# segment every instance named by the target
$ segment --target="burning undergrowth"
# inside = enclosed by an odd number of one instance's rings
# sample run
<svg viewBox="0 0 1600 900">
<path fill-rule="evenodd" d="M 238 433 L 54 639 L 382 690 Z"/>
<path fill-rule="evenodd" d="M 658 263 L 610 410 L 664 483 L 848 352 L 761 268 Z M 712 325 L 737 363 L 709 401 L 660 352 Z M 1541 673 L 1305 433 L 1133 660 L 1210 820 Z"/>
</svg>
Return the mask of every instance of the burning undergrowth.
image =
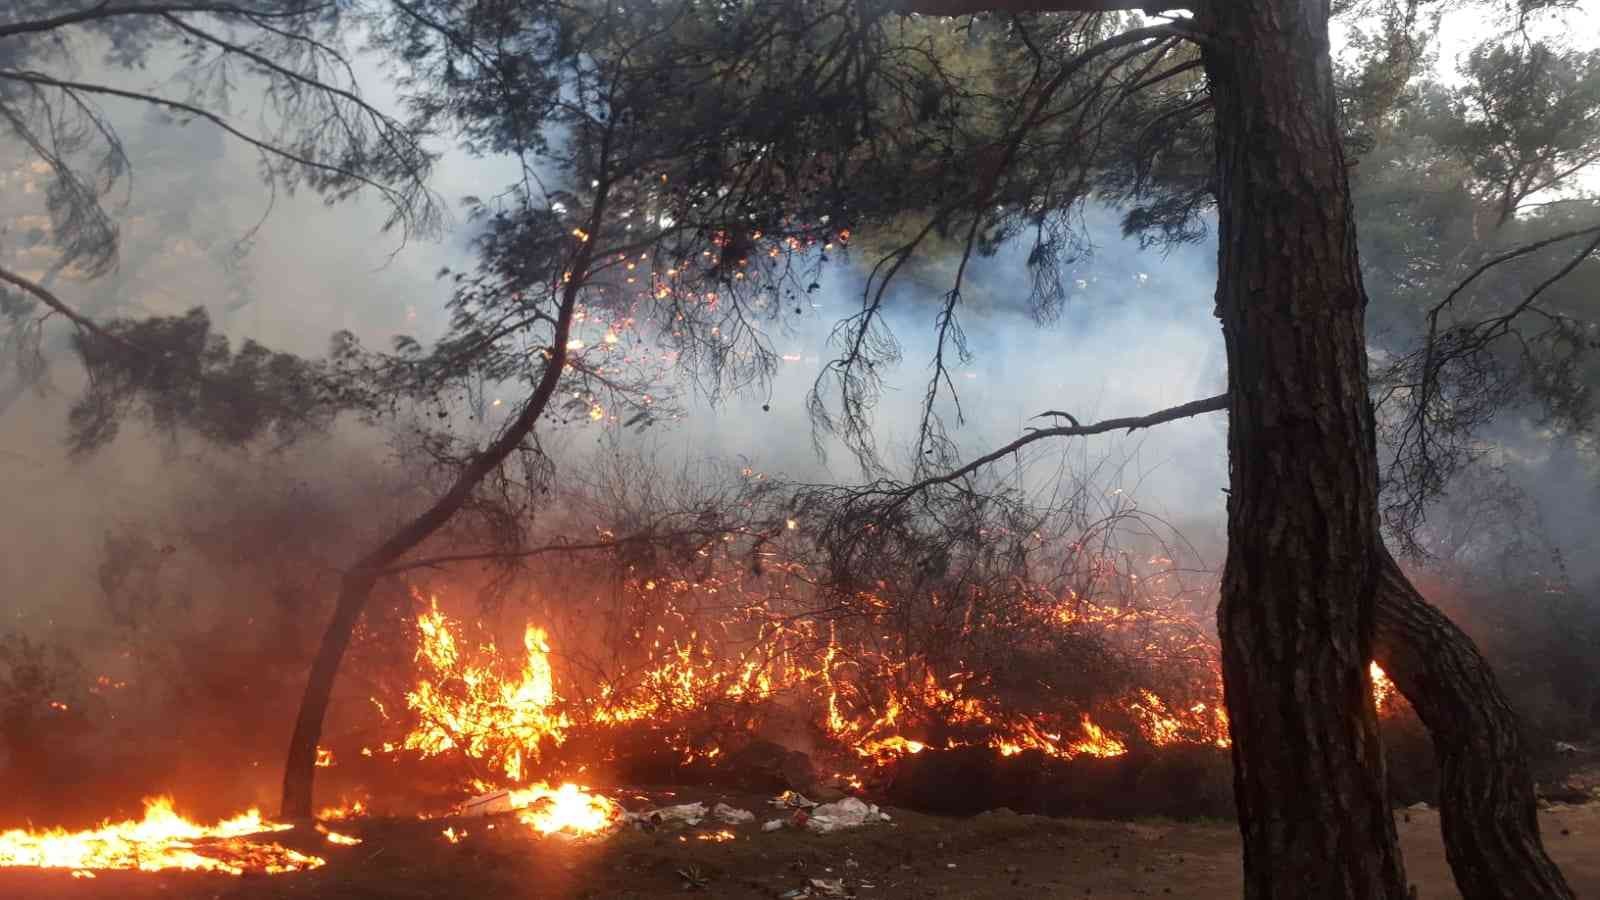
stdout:
<svg viewBox="0 0 1600 900">
<path fill-rule="evenodd" d="M 1070 762 L 1139 758 L 1187 747 L 1215 756 L 1228 744 L 1213 645 L 1170 557 L 1110 553 L 1082 539 L 1060 549 L 1059 581 L 878 578 L 868 589 L 830 590 L 786 537 L 761 541 L 757 566 L 733 536 L 700 543 L 683 563 L 637 565 L 605 586 L 574 587 L 571 573 L 553 576 L 522 609 L 501 609 L 499 633 L 455 597 L 416 594 L 404 629 L 410 660 L 378 677 L 370 701 L 379 718 L 332 749 L 366 770 L 384 764 L 425 767 L 459 792 L 572 778 L 597 783 L 723 782 L 757 790 L 886 791 L 914 759 L 960 750 L 998 760 Z M 569 594 L 551 597 L 564 579 Z"/>
</svg>

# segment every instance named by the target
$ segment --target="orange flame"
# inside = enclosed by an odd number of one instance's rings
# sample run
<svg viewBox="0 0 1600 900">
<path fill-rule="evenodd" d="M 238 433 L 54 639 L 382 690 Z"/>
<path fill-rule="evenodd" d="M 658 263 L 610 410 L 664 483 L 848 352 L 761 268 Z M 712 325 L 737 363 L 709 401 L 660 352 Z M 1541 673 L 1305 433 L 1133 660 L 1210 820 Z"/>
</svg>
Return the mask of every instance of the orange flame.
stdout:
<svg viewBox="0 0 1600 900">
<path fill-rule="evenodd" d="M 1369 673 L 1372 684 L 1372 694 L 1375 707 L 1380 714 L 1388 712 L 1392 706 L 1392 701 L 1396 694 L 1397 689 L 1394 683 L 1383 669 L 1375 662 L 1370 662 L 1369 667 Z"/>
<path fill-rule="evenodd" d="M 420 724 L 408 733 L 402 745 L 429 758 L 457 748 L 472 758 L 488 762 L 514 782 L 523 779 L 525 760 L 537 761 L 542 742 L 562 743 L 570 723 L 565 714 L 555 711 L 556 697 L 547 641 L 544 631 L 529 625 L 525 633 L 526 662 L 512 678 L 502 677 L 503 665 L 492 642 L 480 647 L 475 655 L 483 657 L 481 664 L 463 657 L 451 623 L 434 603 L 418 617 L 419 641 L 417 659 L 427 674 L 406 697 L 407 706 L 419 715 Z"/>
<path fill-rule="evenodd" d="M 587 835 L 607 832 L 621 822 L 622 810 L 618 804 L 606 797 L 589 793 L 582 787 L 568 782 L 555 789 L 543 783 L 525 789 L 512 792 L 510 799 L 513 807 L 519 809 L 518 819 L 543 835 L 559 832 L 574 835 Z"/>
<path fill-rule="evenodd" d="M 199 825 L 175 813 L 170 797 L 148 798 L 142 821 L 105 822 L 96 828 L 72 833 L 60 828 L 41 831 L 12 830 L 0 833 L 0 865 L 71 869 L 77 871 L 116 869 L 158 870 L 179 869 L 217 872 L 239 875 L 249 872 L 276 874 L 322 867 L 325 860 L 272 843 L 255 843 L 244 839 L 258 833 L 283 831 L 294 827 L 265 822 L 256 809 L 209 827 Z"/>
</svg>

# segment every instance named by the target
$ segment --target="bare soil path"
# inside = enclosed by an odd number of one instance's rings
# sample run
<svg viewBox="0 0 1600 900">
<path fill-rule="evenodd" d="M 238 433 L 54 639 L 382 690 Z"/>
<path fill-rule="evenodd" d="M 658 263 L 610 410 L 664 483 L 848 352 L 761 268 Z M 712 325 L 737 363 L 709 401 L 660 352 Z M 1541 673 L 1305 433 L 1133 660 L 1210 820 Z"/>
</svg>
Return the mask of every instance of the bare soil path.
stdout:
<svg viewBox="0 0 1600 900">
<path fill-rule="evenodd" d="M 709 823 L 691 830 L 625 831 L 605 840 L 582 842 L 533 838 L 511 821 L 486 831 L 484 819 L 468 823 L 469 837 L 455 845 L 442 838 L 443 821 L 369 821 L 348 827 L 365 842 L 350 848 L 325 846 L 311 833 L 286 842 L 325 855 L 328 866 L 306 874 L 240 878 L 178 873 L 103 872 L 93 879 L 73 879 L 66 871 L 0 870 L 0 900 L 299 900 L 455 900 L 545 898 L 657 898 L 667 896 L 774 898 L 810 886 L 812 897 L 907 898 L 1142 898 L 1167 896 L 1203 900 L 1240 897 L 1238 836 L 1232 823 L 1099 822 L 992 813 L 969 819 L 949 819 L 892 811 L 894 822 L 830 835 L 813 835 L 789 829 L 768 834 L 749 824 L 733 830 L 737 837 L 720 842 L 698 837 L 720 829 Z M 1544 809 L 1539 816 L 1549 848 L 1581 897 L 1600 897 L 1600 803 Z M 1396 815 L 1409 875 L 1423 900 L 1457 898 L 1440 845 L 1437 812 L 1425 809 Z M 754 797 L 732 798 L 769 819 Z M 841 878 L 844 893 L 830 894 L 824 885 Z"/>
</svg>

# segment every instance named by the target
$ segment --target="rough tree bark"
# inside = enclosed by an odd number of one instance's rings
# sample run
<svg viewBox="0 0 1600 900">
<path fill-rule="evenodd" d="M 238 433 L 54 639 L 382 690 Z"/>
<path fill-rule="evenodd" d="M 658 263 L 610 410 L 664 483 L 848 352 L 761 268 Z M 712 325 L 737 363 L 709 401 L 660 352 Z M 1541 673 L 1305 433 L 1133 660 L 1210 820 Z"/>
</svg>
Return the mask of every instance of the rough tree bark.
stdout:
<svg viewBox="0 0 1600 900">
<path fill-rule="evenodd" d="M 1534 787 L 1516 717 L 1494 679 L 1491 668 L 1467 636 L 1417 592 L 1393 558 L 1385 553 L 1381 563 L 1375 621 L 1374 655 L 1430 731 L 1440 770 L 1439 801 L 1446 854 L 1463 900 L 1571 900 L 1574 894 L 1544 849 L 1537 820 Z"/>
<path fill-rule="evenodd" d="M 1225 691 L 1232 728 L 1236 802 L 1243 841 L 1246 898 L 1405 899 L 1407 887 L 1385 783 L 1382 749 L 1367 671 L 1382 547 L 1378 528 L 1376 443 L 1368 390 L 1363 291 L 1329 55 L 1329 9 L 1325 0 L 1232 0 L 1208 5 L 1199 18 L 1208 34 L 1201 51 L 1215 107 L 1219 257 L 1216 313 L 1222 321 L 1230 382 L 1228 548 L 1218 615 Z"/>
<path fill-rule="evenodd" d="M 281 816 L 288 821 L 311 817 L 317 747 L 335 679 L 355 626 L 381 573 L 444 525 L 465 504 L 479 483 L 516 450 L 538 422 L 561 380 L 566 364 L 571 326 L 579 295 L 593 260 L 594 241 L 582 241 L 570 267 L 571 277 L 561 291 L 549 362 L 520 413 L 489 446 L 471 460 L 438 500 L 358 561 L 344 574 L 335 610 L 313 663 L 288 749 L 281 801 Z M 608 185 L 603 182 L 598 188 L 587 233 L 598 235 L 605 211 Z"/>
</svg>

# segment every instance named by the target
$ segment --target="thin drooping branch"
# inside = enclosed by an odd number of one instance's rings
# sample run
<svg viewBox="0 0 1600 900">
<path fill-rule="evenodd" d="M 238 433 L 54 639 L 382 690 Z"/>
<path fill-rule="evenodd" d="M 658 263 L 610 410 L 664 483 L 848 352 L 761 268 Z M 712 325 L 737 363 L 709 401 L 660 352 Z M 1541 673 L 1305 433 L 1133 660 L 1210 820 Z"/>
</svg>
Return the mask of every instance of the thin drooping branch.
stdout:
<svg viewBox="0 0 1600 900">
<path fill-rule="evenodd" d="M 0 80 L 9 79 L 37 86 L 55 88 L 69 93 L 96 94 L 137 101 L 203 119 L 259 151 L 302 167 L 368 186 L 379 192 L 393 205 L 397 214 L 409 223 L 411 219 L 411 206 L 404 193 L 345 166 L 322 161 L 248 133 L 232 125 L 220 115 L 191 104 L 152 94 L 113 87 L 108 85 L 58 79 L 38 72 L 0 69 Z M 427 188 L 417 181 L 417 188 L 425 194 Z"/>
<path fill-rule="evenodd" d="M 877 364 L 898 360 L 898 347 L 891 334 L 880 340 L 880 359 L 868 351 L 888 287 L 930 234 L 964 211 L 972 213 L 958 267 L 937 318 L 937 338 L 933 368 L 924 397 L 917 448 L 919 462 L 934 435 L 933 410 L 944 384 L 955 401 L 960 419 L 959 398 L 944 361 L 945 347 L 953 342 L 959 355 L 966 353 L 957 314 L 963 283 L 983 221 L 983 210 L 990 205 L 1028 139 L 1049 121 L 1078 110 L 1075 132 L 1095 144 L 1107 117 L 1131 95 L 1132 89 L 1108 91 L 1105 86 L 1110 75 L 1138 57 L 1153 53 L 1152 61 L 1132 79 L 1137 85 L 1177 42 L 1199 40 L 1193 31 L 1178 21 L 1168 21 L 1122 30 L 1074 53 L 1047 81 L 1036 85 L 1041 73 L 1035 72 L 1015 121 L 1007 125 L 1003 138 L 988 146 L 987 158 L 972 190 L 943 202 L 913 237 L 877 262 L 863 287 L 863 310 L 836 326 L 835 335 L 846 340 L 849 350 L 826 365 L 809 394 L 808 407 L 814 421 L 827 431 L 841 434 L 859 462 L 877 467 L 876 453 L 864 413 L 875 402 L 880 383 Z M 1082 98 L 1052 112 L 1049 107 L 1073 79 L 1099 61 L 1106 65 Z M 842 421 L 836 422 L 821 400 L 824 381 L 836 379 L 840 397 Z M 1105 94 L 1114 95 L 1105 109 L 1087 100 Z M 1091 113 L 1099 111 L 1098 121 L 1089 125 Z"/>
<path fill-rule="evenodd" d="M 1518 246 L 1485 261 L 1465 277 L 1427 313 L 1430 326 L 1429 336 L 1431 340 L 1437 329 L 1437 321 L 1442 312 L 1453 303 L 1458 296 L 1478 278 L 1493 268 L 1556 243 L 1600 232 L 1600 225 L 1592 225 L 1581 228 L 1566 231 L 1532 242 Z"/>
<path fill-rule="evenodd" d="M 294 6 L 281 11 L 245 7 L 234 4 L 201 2 L 149 3 L 119 3 L 102 2 L 87 8 L 47 18 L 27 20 L 0 25 L 0 38 L 24 34 L 48 32 L 59 28 L 120 17 L 145 16 L 167 13 L 196 13 L 253 18 L 286 18 L 309 15 L 331 8 L 335 4 L 331 2 L 313 6 Z"/>
<path fill-rule="evenodd" d="M 106 330 L 92 320 L 80 314 L 45 287 L 19 274 L 0 266 L 0 281 L 4 281 L 22 289 L 38 299 L 55 312 L 66 318 L 79 328 L 103 340 L 128 349 L 137 349 L 125 339 Z"/>
<path fill-rule="evenodd" d="M 1510 332 L 1516 319 L 1524 313 L 1538 308 L 1533 305 L 1546 290 L 1564 279 L 1600 249 L 1600 225 L 1589 225 L 1523 244 L 1489 258 L 1472 270 L 1427 312 L 1424 345 L 1392 368 L 1395 372 L 1416 367 L 1410 384 L 1415 394 L 1408 399 L 1409 409 L 1395 439 L 1397 455 L 1414 446 L 1402 476 L 1407 496 L 1396 506 L 1404 518 L 1421 521 L 1423 503 L 1440 491 L 1454 464 L 1450 446 L 1434 447 L 1448 439 L 1436 435 L 1430 423 L 1436 406 L 1445 402 L 1443 381 L 1447 369 L 1484 351 L 1493 342 Z M 1495 268 L 1554 245 L 1579 238 L 1589 238 L 1589 242 L 1554 273 L 1544 279 L 1506 312 L 1473 323 L 1441 327 L 1441 317 L 1476 280 Z M 1460 416 L 1461 407 L 1455 405 L 1450 414 Z M 1493 412 L 1479 414 L 1479 425 Z"/>
</svg>

